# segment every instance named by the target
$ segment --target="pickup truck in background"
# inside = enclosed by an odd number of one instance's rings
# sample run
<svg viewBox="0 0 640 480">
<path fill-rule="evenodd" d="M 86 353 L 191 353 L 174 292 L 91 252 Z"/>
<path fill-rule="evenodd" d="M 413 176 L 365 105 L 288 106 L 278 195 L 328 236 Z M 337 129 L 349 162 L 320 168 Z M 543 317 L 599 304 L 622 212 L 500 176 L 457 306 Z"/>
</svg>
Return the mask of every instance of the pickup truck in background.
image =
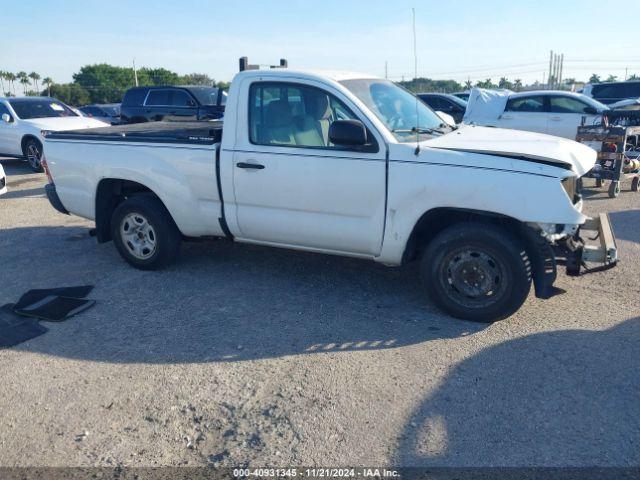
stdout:
<svg viewBox="0 0 640 480">
<path fill-rule="evenodd" d="M 490 322 L 510 316 L 525 302 L 533 282 L 538 298 L 553 296 L 557 257 L 567 263 L 567 273 L 578 274 L 584 262 L 593 262 L 605 268 L 617 262 L 616 248 L 606 214 L 592 220 L 582 213 L 579 178 L 593 167 L 597 153 L 584 145 L 552 136 L 475 126 L 449 127 L 426 105 L 392 82 L 359 74 L 326 73 L 277 69 L 240 71 L 231 84 L 223 122 L 166 122 L 108 127 L 100 129 L 46 135 L 47 195 L 55 209 L 95 221 L 98 242 L 113 241 L 122 257 L 137 269 L 160 269 L 176 259 L 181 240 L 190 237 L 225 237 L 234 241 L 370 259 L 392 266 L 419 259 L 426 290 L 438 306 L 457 318 Z M 585 245 L 579 234 L 584 228 L 599 231 L 600 245 Z"/>
<path fill-rule="evenodd" d="M 120 109 L 120 122 L 125 123 L 135 123 L 161 121 L 186 121 L 218 119 L 223 117 L 227 94 L 221 89 L 215 87 L 201 86 L 147 86 L 130 88 L 125 94 Z"/>
</svg>

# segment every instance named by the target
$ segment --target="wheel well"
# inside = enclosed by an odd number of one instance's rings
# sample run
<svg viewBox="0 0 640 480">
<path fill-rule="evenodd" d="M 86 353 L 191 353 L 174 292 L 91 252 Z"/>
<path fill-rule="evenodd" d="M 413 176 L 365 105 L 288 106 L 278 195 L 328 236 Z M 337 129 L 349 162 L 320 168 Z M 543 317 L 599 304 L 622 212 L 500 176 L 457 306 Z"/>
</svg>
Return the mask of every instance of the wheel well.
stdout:
<svg viewBox="0 0 640 480">
<path fill-rule="evenodd" d="M 39 143 L 42 148 L 42 143 L 36 136 L 32 135 L 26 135 L 22 138 L 21 143 L 21 149 L 24 156 L 26 156 L 26 142 L 32 139 Z"/>
<path fill-rule="evenodd" d="M 133 181 L 120 179 L 102 179 L 98 185 L 96 193 L 96 199 L 95 203 L 96 209 L 95 213 L 96 235 L 98 242 L 102 243 L 111 240 L 111 217 L 116 207 L 130 196 L 142 194 L 151 194 L 158 197 L 151 189 L 139 183 Z"/>
<path fill-rule="evenodd" d="M 539 298 L 547 298 L 555 294 L 552 287 L 556 277 L 556 265 L 555 256 L 547 241 L 532 228 L 524 223 L 511 217 L 493 213 L 465 209 L 443 208 L 437 208 L 424 213 L 415 226 L 409 238 L 403 256 L 403 263 L 419 258 L 431 240 L 440 232 L 447 227 L 460 222 L 479 222 L 498 226 L 513 234 L 521 243 L 531 263 L 532 273 L 536 294 Z"/>
<path fill-rule="evenodd" d="M 405 263 L 419 258 L 431 240 L 439 233 L 446 228 L 456 223 L 473 221 L 486 223 L 500 226 L 514 233 L 518 238 L 522 239 L 521 230 L 523 224 L 519 221 L 510 217 L 498 214 L 467 209 L 445 208 L 437 208 L 425 212 L 415 225 L 407 243 L 403 256 L 403 263 Z"/>
</svg>

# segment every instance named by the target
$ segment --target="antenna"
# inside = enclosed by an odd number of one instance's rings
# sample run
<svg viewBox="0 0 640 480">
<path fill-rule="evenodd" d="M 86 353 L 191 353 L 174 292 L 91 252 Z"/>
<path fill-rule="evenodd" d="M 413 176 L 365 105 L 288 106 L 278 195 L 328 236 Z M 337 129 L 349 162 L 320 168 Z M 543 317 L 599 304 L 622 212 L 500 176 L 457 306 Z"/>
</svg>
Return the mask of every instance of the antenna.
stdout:
<svg viewBox="0 0 640 480">
<path fill-rule="evenodd" d="M 415 13 L 415 8 L 412 8 L 412 23 L 413 33 L 414 67 L 414 80 L 417 80 L 418 76 L 417 44 L 416 30 Z M 420 154 L 419 135 L 419 101 L 417 95 L 415 95 L 416 117 L 416 123 L 415 127 L 416 135 L 416 148 L 414 152 L 416 156 Z"/>
</svg>

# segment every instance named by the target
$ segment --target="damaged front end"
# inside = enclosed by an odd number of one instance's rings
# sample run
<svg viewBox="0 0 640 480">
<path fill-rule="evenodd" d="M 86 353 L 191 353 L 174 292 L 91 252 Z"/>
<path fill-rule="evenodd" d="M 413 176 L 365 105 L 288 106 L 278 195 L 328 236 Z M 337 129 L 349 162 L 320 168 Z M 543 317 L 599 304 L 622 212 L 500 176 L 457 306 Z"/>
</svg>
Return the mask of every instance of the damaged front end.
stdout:
<svg viewBox="0 0 640 480">
<path fill-rule="evenodd" d="M 600 213 L 598 217 L 589 219 L 577 229 L 575 233 L 571 236 L 556 242 L 556 255 L 559 260 L 564 260 L 567 275 L 578 276 L 584 273 L 589 273 L 606 270 L 616 266 L 618 259 L 617 246 L 608 213 Z"/>
</svg>

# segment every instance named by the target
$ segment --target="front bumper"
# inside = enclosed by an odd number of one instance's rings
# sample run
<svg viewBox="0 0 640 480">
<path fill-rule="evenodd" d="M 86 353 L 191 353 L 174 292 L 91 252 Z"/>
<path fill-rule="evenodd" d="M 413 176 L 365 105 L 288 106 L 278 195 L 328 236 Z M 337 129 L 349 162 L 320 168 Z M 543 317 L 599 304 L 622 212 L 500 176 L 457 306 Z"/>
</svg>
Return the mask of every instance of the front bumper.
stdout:
<svg viewBox="0 0 640 480">
<path fill-rule="evenodd" d="M 64 206 L 61 201 L 57 193 L 55 185 L 56 184 L 50 183 L 45 186 L 45 191 L 48 199 L 51 205 L 59 212 L 65 214 L 69 214 L 69 213 Z"/>
<path fill-rule="evenodd" d="M 567 275 L 574 276 L 613 268 L 618 263 L 618 254 L 615 238 L 608 214 L 602 213 L 595 218 L 590 219 L 581 226 L 576 233 L 562 244 L 566 259 L 566 269 Z M 598 242 L 594 244 L 585 242 L 583 235 L 591 242 Z M 584 231 L 591 232 L 593 236 L 587 237 Z"/>
</svg>

